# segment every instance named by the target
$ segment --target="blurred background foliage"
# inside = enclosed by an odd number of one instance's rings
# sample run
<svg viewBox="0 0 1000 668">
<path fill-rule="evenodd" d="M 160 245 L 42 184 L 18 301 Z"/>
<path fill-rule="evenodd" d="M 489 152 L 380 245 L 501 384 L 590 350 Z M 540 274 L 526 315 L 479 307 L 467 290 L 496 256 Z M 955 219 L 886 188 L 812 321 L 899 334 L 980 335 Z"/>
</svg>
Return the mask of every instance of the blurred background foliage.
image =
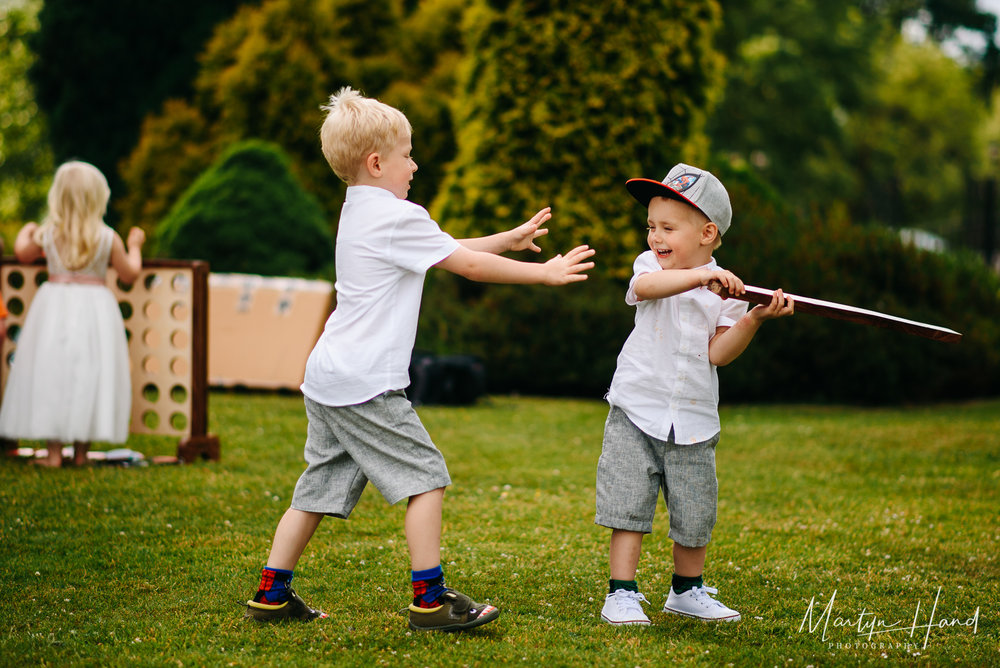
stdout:
<svg viewBox="0 0 1000 668">
<path fill-rule="evenodd" d="M 290 180 L 312 195 L 332 238 L 344 189 L 323 161 L 317 135 L 326 98 L 346 84 L 401 108 L 414 124 L 413 151 L 420 168 L 410 194 L 456 236 L 490 233 L 518 223 L 546 204 L 555 208 L 545 255 L 587 242 L 598 248 L 598 266 L 588 283 L 560 290 L 474 285 L 439 271 L 429 273 L 418 346 L 431 351 L 479 354 L 487 360 L 492 390 L 599 395 L 606 388 L 634 313 L 622 300 L 633 257 L 644 249 L 644 212 L 624 193 L 623 180 L 636 175 L 659 179 L 678 160 L 707 165 L 724 178 L 734 202 L 734 225 L 717 257 L 749 282 L 944 324 L 966 333 L 963 344 L 950 346 L 807 316 L 769 324 L 745 356 L 721 372 L 726 399 L 889 402 L 976 396 L 1000 391 L 1000 287 L 988 264 L 996 256 L 996 181 L 1000 163 L 997 19 L 970 0 L 746 0 L 739 2 L 651 0 L 554 3 L 535 0 L 180 0 L 169 5 L 118 0 L 5 0 L 0 5 L 0 231 L 9 245 L 21 223 L 41 217 L 53 165 L 72 157 L 91 161 L 107 174 L 113 190 L 112 225 L 144 227 L 163 252 L 205 256 L 215 268 L 233 266 L 231 256 L 206 257 L 212 245 L 180 247 L 170 235 L 211 180 L 203 177 L 238 141 L 261 140 L 275 148 Z M 272 251 L 247 256 L 239 271 L 333 277 L 329 263 L 272 261 L 289 242 L 285 225 L 256 228 Z M 934 253 L 903 243 L 900 230 L 917 230 L 952 250 Z M 235 224 L 204 231 L 217 237 L 240 234 Z"/>
<path fill-rule="evenodd" d="M 210 257 L 213 271 L 231 273 L 259 273 L 262 266 L 275 275 L 288 276 L 322 274 L 331 270 L 333 261 L 333 239 L 323 210 L 316 198 L 305 190 L 291 172 L 289 159 L 279 146 L 258 140 L 245 140 L 234 144 L 186 190 L 157 228 L 157 252 L 159 256 L 181 258 Z"/>
</svg>

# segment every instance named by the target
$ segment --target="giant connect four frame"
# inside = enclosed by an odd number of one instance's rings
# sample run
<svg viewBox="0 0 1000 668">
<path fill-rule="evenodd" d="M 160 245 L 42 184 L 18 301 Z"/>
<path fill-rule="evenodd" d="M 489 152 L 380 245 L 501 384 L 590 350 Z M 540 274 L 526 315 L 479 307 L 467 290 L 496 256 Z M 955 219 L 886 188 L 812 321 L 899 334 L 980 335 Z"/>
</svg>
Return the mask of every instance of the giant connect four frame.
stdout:
<svg viewBox="0 0 1000 668">
<path fill-rule="evenodd" d="M 209 265 L 202 261 L 166 260 L 145 260 L 141 274 L 130 287 L 120 283 L 113 268 L 108 268 L 107 283 L 121 308 L 129 344 L 132 385 L 132 411 L 130 429 L 132 433 L 178 436 L 178 458 L 185 461 L 220 458 L 218 437 L 207 433 L 207 338 Z M 23 265 L 10 257 L 0 258 L 0 291 L 9 312 L 7 319 L 8 334 L 0 348 L 0 398 L 5 388 L 11 361 L 16 354 L 17 339 L 34 295 L 48 277 L 44 261 Z"/>
</svg>

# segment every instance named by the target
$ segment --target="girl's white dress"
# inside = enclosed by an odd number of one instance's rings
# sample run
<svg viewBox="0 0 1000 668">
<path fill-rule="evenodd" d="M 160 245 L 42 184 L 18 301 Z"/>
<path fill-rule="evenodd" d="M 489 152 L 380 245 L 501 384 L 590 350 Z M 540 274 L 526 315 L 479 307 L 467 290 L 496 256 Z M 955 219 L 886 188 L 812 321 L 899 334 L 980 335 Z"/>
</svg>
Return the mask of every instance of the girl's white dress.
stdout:
<svg viewBox="0 0 1000 668">
<path fill-rule="evenodd" d="M 69 272 L 62 263 L 50 233 L 42 241 L 50 280 L 41 285 L 30 307 L 18 339 L 0 410 L 0 436 L 13 439 L 43 439 L 63 442 L 94 441 L 122 443 L 127 439 L 131 405 L 131 385 L 128 347 L 123 319 L 116 299 L 103 282 L 108 268 L 114 232 L 105 224 L 100 231 L 98 249 L 90 263 L 82 270 Z M 78 282 L 55 282 L 52 277 L 70 281 L 100 280 L 101 284 Z"/>
</svg>

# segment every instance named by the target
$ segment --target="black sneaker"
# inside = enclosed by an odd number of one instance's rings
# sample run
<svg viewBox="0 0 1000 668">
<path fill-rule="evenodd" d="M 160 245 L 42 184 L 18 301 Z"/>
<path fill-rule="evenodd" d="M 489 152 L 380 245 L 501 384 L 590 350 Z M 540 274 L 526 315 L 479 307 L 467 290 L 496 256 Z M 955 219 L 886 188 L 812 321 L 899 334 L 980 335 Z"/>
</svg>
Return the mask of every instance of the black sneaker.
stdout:
<svg viewBox="0 0 1000 668">
<path fill-rule="evenodd" d="M 501 612 L 494 606 L 474 602 L 467 596 L 452 589 L 448 589 L 438 599 L 440 605 L 433 608 L 422 608 L 412 604 L 409 607 L 409 628 L 416 630 L 458 631 L 473 628 L 487 623 L 497 618 Z"/>
<path fill-rule="evenodd" d="M 251 600 L 247 602 L 247 610 L 243 618 L 251 618 L 261 622 L 291 619 L 310 621 L 314 619 L 323 619 L 329 617 L 326 613 L 312 608 L 308 605 L 295 593 L 293 589 L 289 588 L 290 599 L 276 605 Z"/>
</svg>

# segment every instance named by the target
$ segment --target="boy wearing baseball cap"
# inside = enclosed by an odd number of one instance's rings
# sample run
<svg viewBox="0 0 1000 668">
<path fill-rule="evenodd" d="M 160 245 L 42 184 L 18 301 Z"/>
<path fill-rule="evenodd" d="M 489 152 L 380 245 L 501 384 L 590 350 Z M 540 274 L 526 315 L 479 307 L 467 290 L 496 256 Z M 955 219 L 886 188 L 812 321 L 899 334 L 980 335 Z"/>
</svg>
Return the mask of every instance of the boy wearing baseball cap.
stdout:
<svg viewBox="0 0 1000 668">
<path fill-rule="evenodd" d="M 607 398 L 610 405 L 597 474 L 595 523 L 612 529 L 609 556 L 611 579 L 601 618 L 612 625 L 649 625 L 640 602 L 648 600 L 639 591 L 635 578 L 644 534 L 651 532 L 658 495 L 661 488 L 668 507 L 675 569 L 663 612 L 713 621 L 738 621 L 741 615 L 713 598 L 717 591 L 704 585 L 702 574 L 717 508 L 715 449 L 720 434 L 717 367 L 730 363 L 744 351 L 763 321 L 793 314 L 793 302 L 777 289 L 770 304 L 757 306 L 748 312 L 746 302 L 722 299 L 707 286 L 716 280 L 734 296 L 746 292 L 738 276 L 719 267 L 712 255 L 730 225 L 732 214 L 728 193 L 718 178 L 703 169 L 677 163 L 662 182 L 633 178 L 625 184 L 631 195 L 648 208 L 648 249 L 637 257 L 625 301 L 636 308 L 635 325 L 620 354 Z"/>
</svg>

